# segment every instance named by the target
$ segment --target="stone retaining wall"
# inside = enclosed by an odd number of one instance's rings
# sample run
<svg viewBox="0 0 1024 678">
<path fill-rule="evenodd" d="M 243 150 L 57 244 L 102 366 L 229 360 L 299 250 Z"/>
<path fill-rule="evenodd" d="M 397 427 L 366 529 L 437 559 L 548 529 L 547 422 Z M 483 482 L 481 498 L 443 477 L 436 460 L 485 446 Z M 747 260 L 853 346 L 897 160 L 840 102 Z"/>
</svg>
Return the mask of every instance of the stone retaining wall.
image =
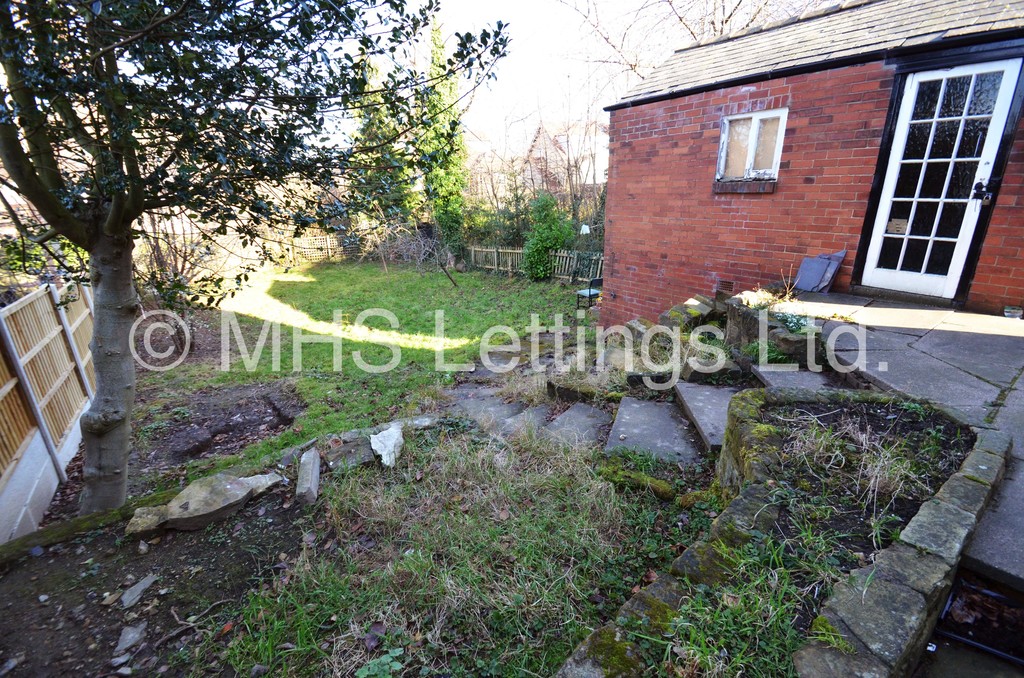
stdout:
<svg viewBox="0 0 1024 678">
<path fill-rule="evenodd" d="M 814 626 L 837 634 L 834 642 L 810 641 L 793 656 L 798 675 L 808 678 L 889 677 L 908 675 L 916 664 L 937 621 L 964 548 L 1003 473 L 1013 439 L 997 430 L 972 427 L 978 439 L 961 467 L 917 513 L 894 543 L 878 553 L 872 565 L 853 571 L 835 587 Z M 760 420 L 764 407 L 814 402 L 885 403 L 904 399 L 876 392 L 790 389 L 768 389 L 743 391 L 731 400 L 725 441 L 716 471 L 723 491 L 734 498 L 712 524 L 707 540 L 691 545 L 656 582 L 633 596 L 620 610 L 618 620 L 595 631 L 577 649 L 557 674 L 560 678 L 589 678 L 642 675 L 644 666 L 622 623 L 637 624 L 657 632 L 670 624 L 684 593 L 681 582 L 717 586 L 731 575 L 722 549 L 739 546 L 753 538 L 753 532 L 771 532 L 780 513 L 769 496 L 779 467 L 782 439 Z M 967 419 L 955 411 L 943 410 L 953 421 L 968 426 Z"/>
</svg>

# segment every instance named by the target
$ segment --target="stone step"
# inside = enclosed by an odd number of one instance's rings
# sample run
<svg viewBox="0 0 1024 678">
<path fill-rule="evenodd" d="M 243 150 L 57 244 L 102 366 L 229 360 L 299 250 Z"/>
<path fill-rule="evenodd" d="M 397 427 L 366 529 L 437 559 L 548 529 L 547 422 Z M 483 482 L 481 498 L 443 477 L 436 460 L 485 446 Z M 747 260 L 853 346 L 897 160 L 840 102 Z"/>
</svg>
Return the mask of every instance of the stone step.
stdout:
<svg viewBox="0 0 1024 678">
<path fill-rule="evenodd" d="M 606 412 L 584 403 L 577 402 L 557 417 L 542 430 L 545 436 L 559 443 L 567 445 L 595 445 L 600 441 L 601 428 L 611 423 L 612 419 Z"/>
<path fill-rule="evenodd" d="M 964 555 L 963 566 L 1019 592 L 1024 592 L 1024 549 L 1021 538 L 1024 533 L 1024 462 L 1011 456 L 1008 468 L 993 500 L 979 522 L 973 538 Z"/>
<path fill-rule="evenodd" d="M 805 368 L 801 368 L 795 371 L 782 371 L 765 368 L 778 367 L 778 365 L 760 366 L 755 364 L 751 366 L 753 374 L 767 387 L 803 388 L 813 390 L 834 387 L 824 372 L 813 372 Z"/>
<path fill-rule="evenodd" d="M 621 400 L 605 450 L 621 447 L 646 452 L 662 460 L 690 464 L 696 460 L 697 450 L 694 441 L 694 432 L 673 403 L 648 401 L 627 397 Z"/>
<path fill-rule="evenodd" d="M 538 431 L 546 425 L 552 409 L 550 405 L 545 404 L 528 408 L 520 413 L 505 420 L 498 425 L 498 431 L 504 435 L 512 435 L 529 431 L 529 430 Z"/>
<path fill-rule="evenodd" d="M 489 432 L 495 431 L 506 420 L 519 414 L 525 410 L 526 406 L 521 403 L 508 403 L 498 397 L 482 392 L 478 392 L 457 399 L 454 406 L 454 410 L 477 422 L 482 429 Z"/>
<path fill-rule="evenodd" d="M 739 390 L 738 388 L 681 382 L 676 383 L 675 390 L 677 401 L 686 417 L 692 422 L 705 445 L 710 452 L 719 452 L 724 441 L 729 401 Z"/>
</svg>

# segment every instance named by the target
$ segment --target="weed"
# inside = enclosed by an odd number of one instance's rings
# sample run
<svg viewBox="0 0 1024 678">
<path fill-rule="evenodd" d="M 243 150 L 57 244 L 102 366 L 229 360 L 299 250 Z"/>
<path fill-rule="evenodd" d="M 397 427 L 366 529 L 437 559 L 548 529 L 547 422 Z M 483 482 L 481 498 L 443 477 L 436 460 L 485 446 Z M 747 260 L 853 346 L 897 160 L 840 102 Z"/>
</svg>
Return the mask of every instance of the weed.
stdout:
<svg viewBox="0 0 1024 678">
<path fill-rule="evenodd" d="M 405 665 L 399 658 L 404 654 L 403 648 L 395 648 L 388 651 L 383 655 L 371 660 L 358 669 L 355 674 L 356 678 L 390 678 L 403 669 Z"/>
</svg>

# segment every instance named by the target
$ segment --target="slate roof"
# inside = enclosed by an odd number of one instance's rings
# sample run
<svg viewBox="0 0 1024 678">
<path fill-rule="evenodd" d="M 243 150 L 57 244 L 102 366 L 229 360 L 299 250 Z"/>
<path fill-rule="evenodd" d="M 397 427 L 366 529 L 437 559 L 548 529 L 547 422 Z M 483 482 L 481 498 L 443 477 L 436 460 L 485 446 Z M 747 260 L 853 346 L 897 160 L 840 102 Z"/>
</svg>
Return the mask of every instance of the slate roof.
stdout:
<svg viewBox="0 0 1024 678">
<path fill-rule="evenodd" d="M 1024 34 L 1024 0 L 848 0 L 842 4 L 811 11 L 799 17 L 686 47 L 677 51 L 611 110 L 644 102 L 773 77 L 792 71 L 824 69 L 834 65 L 872 61 L 899 50 L 937 48 L 959 40 L 976 40 L 986 33 Z"/>
</svg>

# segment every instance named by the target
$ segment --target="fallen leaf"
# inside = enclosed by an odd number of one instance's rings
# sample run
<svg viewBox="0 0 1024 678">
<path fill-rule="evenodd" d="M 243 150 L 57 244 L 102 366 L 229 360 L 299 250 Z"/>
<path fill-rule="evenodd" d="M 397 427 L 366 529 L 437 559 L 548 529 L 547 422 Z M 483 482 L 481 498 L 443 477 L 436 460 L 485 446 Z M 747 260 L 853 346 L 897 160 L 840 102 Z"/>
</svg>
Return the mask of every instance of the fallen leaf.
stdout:
<svg viewBox="0 0 1024 678">
<path fill-rule="evenodd" d="M 497 520 L 503 522 L 509 520 L 510 516 L 510 512 L 506 509 L 502 508 L 497 515 Z"/>
</svg>

